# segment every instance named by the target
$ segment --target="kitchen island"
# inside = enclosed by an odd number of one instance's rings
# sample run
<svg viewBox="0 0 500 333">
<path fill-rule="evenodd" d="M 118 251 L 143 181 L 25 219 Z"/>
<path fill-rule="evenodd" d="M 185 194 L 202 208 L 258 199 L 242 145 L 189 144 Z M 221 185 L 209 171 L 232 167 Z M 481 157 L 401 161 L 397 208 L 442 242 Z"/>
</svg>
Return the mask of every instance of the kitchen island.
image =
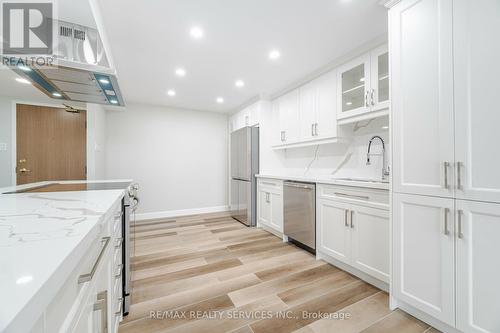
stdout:
<svg viewBox="0 0 500 333">
<path fill-rule="evenodd" d="M 112 257 L 109 261 L 109 267 L 100 268 L 113 253 L 108 243 L 113 244 L 121 235 L 121 217 L 119 222 L 117 216 L 121 214 L 121 201 L 126 191 L 124 190 L 115 190 L 0 194 L 0 293 L 2 297 L 0 309 L 0 332 L 53 332 L 60 331 L 78 324 L 77 316 L 81 316 L 81 308 L 91 291 L 95 274 L 102 270 L 108 285 L 112 285 Z M 32 184 L 3 190 L 19 189 L 39 186 L 44 184 Z M 89 272 L 90 281 L 77 281 L 79 277 Z M 104 313 L 100 316 L 112 317 Z M 120 231 L 114 230 L 119 225 Z"/>
</svg>

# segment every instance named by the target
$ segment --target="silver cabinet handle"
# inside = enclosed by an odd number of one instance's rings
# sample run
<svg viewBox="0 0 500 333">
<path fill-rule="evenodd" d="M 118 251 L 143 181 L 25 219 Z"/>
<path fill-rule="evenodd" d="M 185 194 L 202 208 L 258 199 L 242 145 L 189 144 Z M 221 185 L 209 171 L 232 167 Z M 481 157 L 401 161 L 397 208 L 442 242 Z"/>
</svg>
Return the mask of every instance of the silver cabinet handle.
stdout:
<svg viewBox="0 0 500 333">
<path fill-rule="evenodd" d="M 122 297 L 118 298 L 119 303 L 118 308 L 118 309 L 115 313 L 116 316 L 118 316 L 122 313 L 123 303 L 123 298 Z"/>
<path fill-rule="evenodd" d="M 103 236 L 102 241 L 104 244 L 102 247 L 100 252 L 92 268 L 90 273 L 84 274 L 79 276 L 78 280 L 78 284 L 80 284 L 86 282 L 91 281 L 103 256 L 104 253 L 110 241 L 111 237 L 104 237 Z"/>
<path fill-rule="evenodd" d="M 348 218 L 349 211 L 350 210 L 346 209 L 344 211 L 344 221 L 345 227 L 349 227 Z"/>
<path fill-rule="evenodd" d="M 445 189 L 449 189 L 448 176 L 448 169 L 450 165 L 450 163 L 449 162 L 445 162 L 443 163 L 444 171 L 444 187 Z"/>
<path fill-rule="evenodd" d="M 114 219 L 117 220 L 121 219 L 123 214 L 121 211 L 119 213 L 115 214 Z"/>
<path fill-rule="evenodd" d="M 462 168 L 463 163 L 462 162 L 458 162 L 456 163 L 457 167 L 457 189 L 461 190 L 463 189 L 462 182 L 461 178 Z"/>
<path fill-rule="evenodd" d="M 269 203 L 270 203 L 270 193 L 268 192 L 266 192 L 266 202 Z"/>
<path fill-rule="evenodd" d="M 286 142 L 286 131 L 283 131 L 283 141 Z"/>
<path fill-rule="evenodd" d="M 107 290 L 101 292 L 97 294 L 97 302 L 94 304 L 93 309 L 95 311 L 101 311 L 100 332 L 103 333 L 107 333 L 108 331 L 108 317 L 107 300 L 108 296 L 107 295 Z"/>
<path fill-rule="evenodd" d="M 311 136 L 315 136 L 314 129 L 315 124 L 311 124 Z"/>
<path fill-rule="evenodd" d="M 275 183 L 268 182 L 262 181 L 261 180 L 261 185 L 276 186 L 278 185 Z"/>
<path fill-rule="evenodd" d="M 318 123 L 315 123 L 314 127 L 315 129 L 315 136 L 318 136 Z"/>
<path fill-rule="evenodd" d="M 369 105 L 368 99 L 369 93 L 369 91 L 366 91 L 365 96 L 365 106 L 368 107 Z"/>
<path fill-rule="evenodd" d="M 450 209 L 449 208 L 445 208 L 444 211 L 444 233 L 445 235 L 449 235 L 450 233 L 448 226 L 448 218 L 450 211 Z"/>
<path fill-rule="evenodd" d="M 123 243 L 123 237 L 119 237 L 121 238 L 117 238 L 116 241 L 116 242 L 114 247 L 117 248 L 121 248 Z"/>
<path fill-rule="evenodd" d="M 350 226 L 353 230 L 354 229 L 354 225 L 353 220 L 354 211 L 352 210 L 350 210 Z"/>
<path fill-rule="evenodd" d="M 374 97 L 375 89 L 372 89 L 371 92 L 371 105 L 374 106 L 375 104 Z"/>
<path fill-rule="evenodd" d="M 121 265 L 118 265 L 118 271 L 115 275 L 116 280 L 117 279 L 121 277 L 122 276 L 123 268 L 123 264 L 119 264 Z"/>
<path fill-rule="evenodd" d="M 284 140 L 284 131 L 281 131 L 280 134 L 280 139 L 282 143 Z"/>
<path fill-rule="evenodd" d="M 464 236 L 462 229 L 462 222 L 463 210 L 458 210 L 457 225 L 458 232 L 457 230 L 458 238 L 463 240 Z"/>
<path fill-rule="evenodd" d="M 367 196 L 355 195 L 342 193 L 338 192 L 334 192 L 334 195 L 339 196 L 347 197 L 350 198 L 366 200 L 369 200 L 369 197 Z"/>
</svg>

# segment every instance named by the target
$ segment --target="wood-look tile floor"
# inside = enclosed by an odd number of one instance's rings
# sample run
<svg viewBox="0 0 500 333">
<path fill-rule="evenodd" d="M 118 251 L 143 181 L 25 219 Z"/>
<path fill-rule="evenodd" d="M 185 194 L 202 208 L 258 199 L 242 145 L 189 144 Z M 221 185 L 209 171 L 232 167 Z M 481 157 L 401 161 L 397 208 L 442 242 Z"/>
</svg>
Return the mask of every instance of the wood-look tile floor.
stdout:
<svg viewBox="0 0 500 333">
<path fill-rule="evenodd" d="M 132 231 L 135 242 L 135 251 L 132 260 L 132 304 L 129 314 L 120 325 L 119 332 L 214 333 L 232 332 L 237 333 L 286 333 L 361 332 L 368 333 L 385 332 L 433 333 L 437 331 L 413 317 L 400 311 L 391 311 L 388 307 L 388 295 L 378 289 L 292 245 L 263 230 L 245 227 L 224 213 L 217 213 L 138 223 Z"/>
</svg>

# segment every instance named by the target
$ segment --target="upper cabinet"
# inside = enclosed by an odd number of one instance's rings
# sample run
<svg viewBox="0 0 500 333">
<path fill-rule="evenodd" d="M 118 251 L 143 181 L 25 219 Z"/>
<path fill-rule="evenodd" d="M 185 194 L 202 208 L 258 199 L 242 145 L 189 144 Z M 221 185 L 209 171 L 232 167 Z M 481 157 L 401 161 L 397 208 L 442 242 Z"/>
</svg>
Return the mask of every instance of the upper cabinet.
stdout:
<svg viewBox="0 0 500 333">
<path fill-rule="evenodd" d="M 273 101 L 273 112 L 279 113 L 277 128 L 279 129 L 276 138 L 275 148 L 283 148 L 316 144 L 324 142 L 333 142 L 338 140 L 337 135 L 336 104 L 336 72 L 332 71 L 288 93 Z"/>
<path fill-rule="evenodd" d="M 260 113 L 262 106 L 263 101 L 259 101 L 247 107 L 232 115 L 229 122 L 230 130 L 232 132 L 247 126 L 254 126 L 260 123 Z"/>
<path fill-rule="evenodd" d="M 384 45 L 376 49 L 345 64 L 338 69 L 337 73 L 337 118 L 340 124 L 363 120 L 383 115 L 388 114 L 389 102 L 389 61 L 387 45 Z"/>
</svg>

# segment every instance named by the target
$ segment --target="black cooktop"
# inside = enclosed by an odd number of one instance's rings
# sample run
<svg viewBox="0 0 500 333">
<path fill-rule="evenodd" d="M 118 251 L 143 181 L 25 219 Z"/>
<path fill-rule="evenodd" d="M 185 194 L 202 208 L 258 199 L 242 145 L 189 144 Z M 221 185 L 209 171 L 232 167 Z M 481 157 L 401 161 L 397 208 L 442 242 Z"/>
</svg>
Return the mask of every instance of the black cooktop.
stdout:
<svg viewBox="0 0 500 333">
<path fill-rule="evenodd" d="M 47 192 L 55 192 L 78 191 L 108 190 L 121 189 L 126 189 L 132 182 L 98 182 L 96 183 L 78 183 L 74 184 L 64 183 L 52 183 L 40 186 L 8 192 L 2 194 L 26 193 Z"/>
</svg>

